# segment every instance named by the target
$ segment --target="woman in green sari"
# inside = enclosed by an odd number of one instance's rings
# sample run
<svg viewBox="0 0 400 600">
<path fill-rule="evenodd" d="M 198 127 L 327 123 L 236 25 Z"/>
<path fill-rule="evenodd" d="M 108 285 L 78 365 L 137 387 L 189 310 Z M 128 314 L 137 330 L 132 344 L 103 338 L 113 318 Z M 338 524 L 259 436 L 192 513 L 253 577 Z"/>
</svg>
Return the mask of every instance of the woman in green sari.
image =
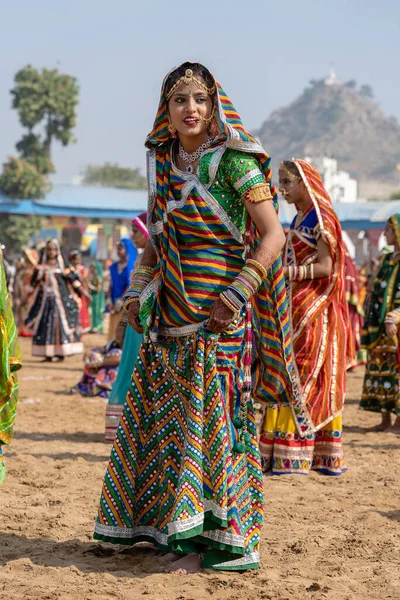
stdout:
<svg viewBox="0 0 400 600">
<path fill-rule="evenodd" d="M 96 261 L 90 265 L 89 276 L 89 282 L 88 286 L 92 297 L 91 312 L 91 333 L 103 333 L 103 316 L 105 305 L 104 280 L 102 267 L 99 261 Z"/>
<path fill-rule="evenodd" d="M 382 418 L 380 423 L 371 429 L 371 431 L 390 431 L 400 433 L 400 403 L 399 382 L 400 378 L 399 359 L 400 292 L 400 214 L 395 214 L 388 219 L 385 230 L 385 234 L 388 244 L 394 247 L 394 251 L 384 256 L 375 279 L 374 285 L 366 311 L 366 315 L 361 343 L 363 348 L 368 349 L 368 357 L 360 406 L 364 410 L 381 413 Z M 393 424 L 391 422 L 391 413 L 397 415 Z"/>
<path fill-rule="evenodd" d="M 2 446 L 11 442 L 12 435 L 18 396 L 18 383 L 16 375 L 16 371 L 20 369 L 22 365 L 20 352 L 17 339 L 17 330 L 15 325 L 11 302 L 9 299 L 1 249 L 0 250 L 0 485 L 2 484 L 5 474 L 5 468 L 2 450 Z"/>
</svg>

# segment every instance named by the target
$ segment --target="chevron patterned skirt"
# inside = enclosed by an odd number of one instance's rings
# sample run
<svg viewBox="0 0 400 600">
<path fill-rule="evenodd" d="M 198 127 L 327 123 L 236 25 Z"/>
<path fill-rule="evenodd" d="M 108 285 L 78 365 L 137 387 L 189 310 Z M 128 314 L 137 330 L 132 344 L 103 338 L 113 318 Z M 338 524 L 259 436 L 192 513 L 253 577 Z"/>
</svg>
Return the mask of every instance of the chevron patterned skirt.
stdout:
<svg viewBox="0 0 400 600">
<path fill-rule="evenodd" d="M 181 553 L 199 553 L 204 555 L 203 567 L 225 570 L 242 570 L 259 568 L 259 546 L 263 512 L 262 473 L 252 404 L 247 405 L 248 433 L 245 453 L 241 454 L 232 451 L 239 434 L 232 422 L 239 412 L 243 380 L 244 320 L 240 319 L 219 337 L 202 329 L 186 337 L 162 337 L 157 343 L 149 342 L 142 345 L 135 367 L 123 414 L 117 432 L 104 482 L 94 537 L 111 543 L 132 545 L 144 541 L 153 542 L 160 550 Z"/>
</svg>

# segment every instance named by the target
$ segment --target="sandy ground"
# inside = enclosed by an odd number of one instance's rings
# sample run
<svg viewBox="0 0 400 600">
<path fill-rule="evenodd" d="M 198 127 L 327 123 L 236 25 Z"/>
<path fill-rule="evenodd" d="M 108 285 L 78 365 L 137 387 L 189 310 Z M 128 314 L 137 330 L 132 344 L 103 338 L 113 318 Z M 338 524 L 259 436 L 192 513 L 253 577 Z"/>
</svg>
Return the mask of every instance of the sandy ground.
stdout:
<svg viewBox="0 0 400 600">
<path fill-rule="evenodd" d="M 144 545 L 132 549 L 93 542 L 91 538 L 102 481 L 110 448 L 103 441 L 105 401 L 98 399 L 85 399 L 64 393 L 80 378 L 82 357 L 70 358 L 61 365 L 44 365 L 30 355 L 30 341 L 23 339 L 24 367 L 20 374 L 21 390 L 15 436 L 11 447 L 6 450 L 8 474 L 0 493 L 0 598 L 11 600 L 104 600 L 108 599 L 189 600 L 223 599 L 282 600 L 325 598 L 336 600 L 400 599 L 400 438 L 392 434 L 367 433 L 365 428 L 376 423 L 377 416 L 357 410 L 363 373 L 361 368 L 349 375 L 348 399 L 345 414 L 345 450 L 350 471 L 340 478 L 328 478 L 312 473 L 308 478 L 296 477 L 265 478 L 266 515 L 263 533 L 261 570 L 242 574 L 203 572 L 191 576 L 165 575 L 158 567 L 155 551 Z M 93 346 L 103 341 L 100 336 L 85 336 L 86 344 Z"/>
</svg>

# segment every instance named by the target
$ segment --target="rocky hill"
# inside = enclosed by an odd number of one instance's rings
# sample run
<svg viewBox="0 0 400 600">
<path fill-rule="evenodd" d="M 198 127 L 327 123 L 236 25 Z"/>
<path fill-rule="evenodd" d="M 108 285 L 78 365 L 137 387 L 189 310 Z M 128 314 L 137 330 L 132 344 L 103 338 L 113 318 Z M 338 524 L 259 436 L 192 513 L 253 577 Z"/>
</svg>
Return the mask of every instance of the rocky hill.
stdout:
<svg viewBox="0 0 400 600">
<path fill-rule="evenodd" d="M 295 157 L 328 155 L 337 159 L 340 167 L 362 181 L 370 180 L 396 181 L 396 166 L 400 161 L 400 124 L 395 118 L 386 116 L 374 101 L 370 86 L 363 86 L 358 91 L 353 80 L 344 85 L 332 73 L 328 78 L 318 81 L 313 81 L 296 100 L 289 105 L 273 112 L 256 133 L 266 150 L 272 155 L 275 173 L 280 160 Z"/>
</svg>

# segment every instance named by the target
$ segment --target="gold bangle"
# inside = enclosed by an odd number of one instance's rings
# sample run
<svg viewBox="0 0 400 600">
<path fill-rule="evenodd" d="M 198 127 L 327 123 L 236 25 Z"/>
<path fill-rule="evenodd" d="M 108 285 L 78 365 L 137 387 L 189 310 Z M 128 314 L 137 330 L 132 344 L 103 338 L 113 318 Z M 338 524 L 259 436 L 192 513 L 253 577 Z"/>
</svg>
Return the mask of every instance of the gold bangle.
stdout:
<svg viewBox="0 0 400 600">
<path fill-rule="evenodd" d="M 238 311 L 236 307 L 228 300 L 222 292 L 219 297 L 224 304 L 235 314 L 237 314 Z"/>
<path fill-rule="evenodd" d="M 256 260 L 254 259 L 247 259 L 246 264 L 248 264 L 252 265 L 258 269 L 262 275 L 264 279 L 268 279 L 268 275 L 267 271 L 263 265 Z"/>
<path fill-rule="evenodd" d="M 135 301 L 139 299 L 139 297 L 137 296 L 136 296 L 128 298 L 124 303 L 123 308 L 126 311 L 128 311 L 129 306 Z"/>
</svg>

